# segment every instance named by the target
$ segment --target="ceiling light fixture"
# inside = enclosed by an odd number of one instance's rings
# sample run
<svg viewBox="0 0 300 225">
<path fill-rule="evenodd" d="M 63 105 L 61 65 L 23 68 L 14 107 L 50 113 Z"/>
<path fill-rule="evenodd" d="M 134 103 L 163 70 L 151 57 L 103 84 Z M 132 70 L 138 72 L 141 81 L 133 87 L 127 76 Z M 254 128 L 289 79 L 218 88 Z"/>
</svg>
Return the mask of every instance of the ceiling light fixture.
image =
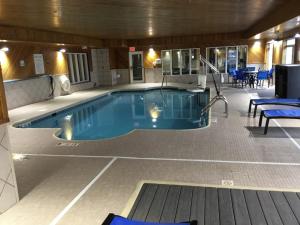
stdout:
<svg viewBox="0 0 300 225">
<path fill-rule="evenodd" d="M 60 49 L 59 52 L 64 53 L 66 52 L 66 49 Z"/>
<path fill-rule="evenodd" d="M 259 40 L 261 38 L 261 34 L 256 34 L 254 37 L 255 40 Z"/>
<path fill-rule="evenodd" d="M 9 48 L 7 47 L 2 47 L 1 50 L 3 52 L 8 52 L 9 50 Z"/>
</svg>

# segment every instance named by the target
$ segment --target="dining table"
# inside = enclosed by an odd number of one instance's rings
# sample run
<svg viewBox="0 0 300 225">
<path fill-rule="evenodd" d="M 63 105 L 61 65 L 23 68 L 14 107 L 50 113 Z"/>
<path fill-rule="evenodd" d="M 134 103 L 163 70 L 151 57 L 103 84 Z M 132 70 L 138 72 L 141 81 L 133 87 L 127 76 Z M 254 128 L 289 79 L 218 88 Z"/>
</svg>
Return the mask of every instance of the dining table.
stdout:
<svg viewBox="0 0 300 225">
<path fill-rule="evenodd" d="M 245 75 L 247 80 L 248 85 L 249 83 L 250 89 L 252 85 L 253 89 L 254 87 L 255 81 L 257 77 L 258 71 L 254 70 L 256 71 L 243 71 L 243 75 Z"/>
</svg>

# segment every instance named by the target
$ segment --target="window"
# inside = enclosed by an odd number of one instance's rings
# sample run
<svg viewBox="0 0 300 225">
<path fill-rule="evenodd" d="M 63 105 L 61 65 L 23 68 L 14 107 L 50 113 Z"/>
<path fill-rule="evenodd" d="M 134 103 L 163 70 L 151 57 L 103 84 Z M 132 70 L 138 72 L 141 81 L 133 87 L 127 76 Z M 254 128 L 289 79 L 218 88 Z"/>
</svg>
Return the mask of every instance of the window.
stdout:
<svg viewBox="0 0 300 225">
<path fill-rule="evenodd" d="M 246 46 L 238 46 L 238 68 L 246 68 L 247 64 L 247 59 L 248 47 Z"/>
<path fill-rule="evenodd" d="M 181 67 L 182 71 L 181 71 L 182 73 L 180 74 L 185 75 L 191 74 L 190 73 L 190 50 L 188 49 L 184 49 L 186 50 L 181 50 Z"/>
<path fill-rule="evenodd" d="M 86 53 L 67 53 L 68 63 L 69 73 L 69 77 L 71 84 L 76 84 L 90 81 L 90 76 L 88 64 L 87 55 Z"/>
<path fill-rule="evenodd" d="M 234 70 L 236 70 L 237 66 L 237 47 L 228 47 L 227 50 L 227 73 L 229 73 Z"/>
<path fill-rule="evenodd" d="M 228 46 L 214 47 L 210 47 L 206 49 L 206 57 L 210 63 L 214 65 L 221 73 L 228 73 L 239 68 L 244 68 L 247 66 L 247 62 L 248 48 L 245 44 L 241 46 Z M 207 68 L 209 73 L 211 72 L 210 68 Z"/>
<path fill-rule="evenodd" d="M 282 63 L 285 64 L 293 64 L 294 62 L 294 55 L 295 43 L 295 39 L 289 39 L 285 41 L 284 40 L 283 51 Z"/>
<path fill-rule="evenodd" d="M 272 68 L 273 60 L 273 46 L 274 46 L 273 42 L 269 42 L 268 44 L 267 42 L 266 55 L 266 69 L 269 70 Z"/>
<path fill-rule="evenodd" d="M 181 73 L 181 67 L 180 69 L 181 61 L 181 57 L 180 50 L 172 50 L 172 75 L 180 75 Z"/>
<path fill-rule="evenodd" d="M 162 60 L 162 74 L 165 75 L 185 75 L 198 74 L 200 70 L 200 63 L 199 59 L 200 55 L 200 49 L 194 48 L 192 49 L 180 49 L 166 50 L 162 50 L 161 54 Z"/>
<path fill-rule="evenodd" d="M 162 67 L 163 75 L 171 75 L 172 67 L 171 60 L 171 56 L 172 54 L 170 50 L 163 50 L 161 56 L 162 54 Z"/>
<path fill-rule="evenodd" d="M 199 74 L 200 70 L 199 57 L 200 59 L 200 49 L 191 49 L 191 74 Z"/>
</svg>

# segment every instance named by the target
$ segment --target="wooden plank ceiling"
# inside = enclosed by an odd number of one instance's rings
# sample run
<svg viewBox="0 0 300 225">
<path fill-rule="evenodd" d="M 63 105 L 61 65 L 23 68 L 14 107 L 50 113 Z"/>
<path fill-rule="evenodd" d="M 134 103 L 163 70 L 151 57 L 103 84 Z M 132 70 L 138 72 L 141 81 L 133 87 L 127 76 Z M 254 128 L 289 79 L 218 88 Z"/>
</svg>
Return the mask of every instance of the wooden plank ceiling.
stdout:
<svg viewBox="0 0 300 225">
<path fill-rule="evenodd" d="M 22 1 L 0 0 L 0 25 L 16 26 L 54 31 L 107 39 L 130 39 L 156 37 L 191 35 L 238 32 L 246 30 L 273 10 L 291 0 L 83 0 L 28 0 Z"/>
</svg>

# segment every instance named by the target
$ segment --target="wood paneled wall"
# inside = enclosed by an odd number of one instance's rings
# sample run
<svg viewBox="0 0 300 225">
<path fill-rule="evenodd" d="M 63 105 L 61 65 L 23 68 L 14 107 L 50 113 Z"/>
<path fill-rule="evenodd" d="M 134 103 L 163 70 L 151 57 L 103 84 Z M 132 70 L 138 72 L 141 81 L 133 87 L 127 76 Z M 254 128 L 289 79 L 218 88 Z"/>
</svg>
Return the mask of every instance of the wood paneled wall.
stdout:
<svg viewBox="0 0 300 225">
<path fill-rule="evenodd" d="M 94 38 L 78 35 L 61 33 L 57 32 L 41 30 L 29 28 L 10 26 L 6 26 L 0 25 L 0 39 L 4 40 L 17 41 L 31 42 L 46 43 L 46 44 L 51 43 L 60 43 L 78 45 L 83 45 L 99 47 L 103 47 L 104 42 L 102 39 Z M 110 44 L 109 39 L 105 44 Z M 117 43 L 114 40 L 113 43 Z"/>
<path fill-rule="evenodd" d="M 282 57 L 283 45 L 283 41 L 278 41 L 274 43 L 273 56 L 273 65 L 280 64 L 282 63 Z"/>
<path fill-rule="evenodd" d="M 248 42 L 248 64 L 264 64 L 265 62 L 265 48 L 266 42 L 264 41 L 252 41 Z"/>
<path fill-rule="evenodd" d="M 128 48 L 126 47 L 124 48 L 110 48 L 109 50 L 110 64 L 110 68 L 113 69 L 128 69 L 129 67 L 129 55 Z"/>
<path fill-rule="evenodd" d="M 0 124 L 2 124 L 9 121 L 8 112 L 7 106 L 5 93 L 3 81 L 1 70 L 1 66 L 0 68 Z"/>
<path fill-rule="evenodd" d="M 145 68 L 153 68 L 153 62 L 156 58 L 160 58 L 161 50 L 169 49 L 184 48 L 200 48 L 201 53 L 204 57 L 206 54 L 206 48 L 209 47 L 232 46 L 239 45 L 249 45 L 248 63 L 253 64 L 264 64 L 265 46 L 265 42 L 263 41 L 258 42 L 246 40 L 241 38 L 239 34 L 220 34 L 218 35 L 211 35 L 188 37 L 174 37 L 154 39 L 130 40 L 128 44 L 135 47 L 137 51 L 143 51 L 144 55 L 144 64 Z M 115 68 L 121 69 L 128 68 L 128 48 L 114 48 L 113 51 L 113 57 L 111 57 L 111 65 Z M 149 56 L 149 51 L 150 47 L 154 49 L 156 54 L 153 58 Z"/>
<path fill-rule="evenodd" d="M 66 57 L 66 55 L 57 51 L 63 47 L 61 46 L 37 45 L 21 43 L 1 43 L 0 48 L 4 47 L 4 46 L 9 48 L 9 52 L 0 52 L 0 56 L 2 69 L 3 78 L 4 80 L 21 79 L 25 79 L 34 76 L 36 76 L 33 58 L 33 54 L 43 54 L 45 69 L 45 74 L 59 75 L 68 73 L 68 67 Z M 83 50 L 77 47 L 64 47 L 62 48 L 66 48 L 68 52 L 88 52 L 87 50 Z M 21 60 L 25 62 L 24 66 L 19 65 Z"/>
</svg>

